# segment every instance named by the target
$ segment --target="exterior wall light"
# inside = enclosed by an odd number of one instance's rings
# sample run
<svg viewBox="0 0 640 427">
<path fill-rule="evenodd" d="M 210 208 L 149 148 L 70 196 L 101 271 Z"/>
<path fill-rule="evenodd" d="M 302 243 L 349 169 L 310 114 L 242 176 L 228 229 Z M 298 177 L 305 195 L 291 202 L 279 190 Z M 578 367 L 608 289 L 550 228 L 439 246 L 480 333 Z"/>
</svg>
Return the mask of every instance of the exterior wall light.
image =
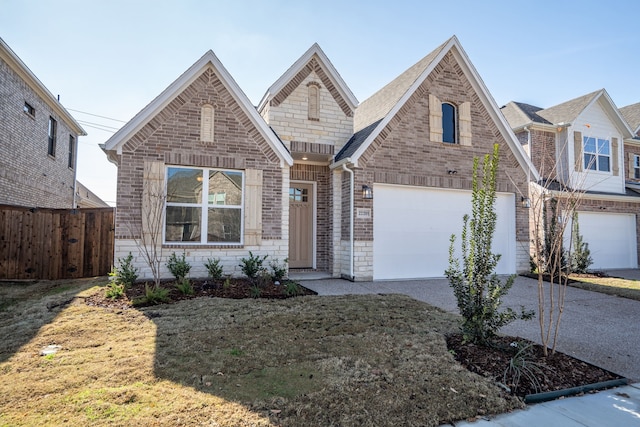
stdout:
<svg viewBox="0 0 640 427">
<path fill-rule="evenodd" d="M 373 192 L 372 188 L 366 185 L 363 185 L 362 188 L 362 195 L 363 199 L 373 199 Z"/>
<path fill-rule="evenodd" d="M 521 201 L 522 207 L 527 208 L 531 208 L 531 202 L 529 198 L 527 197 L 521 196 Z"/>
</svg>

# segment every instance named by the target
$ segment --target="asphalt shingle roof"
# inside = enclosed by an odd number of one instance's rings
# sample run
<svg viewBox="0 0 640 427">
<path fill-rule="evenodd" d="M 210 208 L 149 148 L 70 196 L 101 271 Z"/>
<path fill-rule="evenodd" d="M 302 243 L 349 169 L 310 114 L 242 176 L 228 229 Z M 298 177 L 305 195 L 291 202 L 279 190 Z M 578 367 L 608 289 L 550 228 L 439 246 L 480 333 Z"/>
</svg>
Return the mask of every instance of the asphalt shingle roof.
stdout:
<svg viewBox="0 0 640 427">
<path fill-rule="evenodd" d="M 640 102 L 635 104 L 634 104 L 623 107 L 619 109 L 620 112 L 631 128 L 634 132 L 637 131 L 640 126 Z"/>
<path fill-rule="evenodd" d="M 335 159 L 336 162 L 341 160 L 345 158 L 351 157 L 360 146 L 368 137 L 382 120 L 382 119 L 379 120 L 360 130 L 354 134 L 340 151 L 336 154 Z"/>
<path fill-rule="evenodd" d="M 370 97 L 362 102 L 356 109 L 354 117 L 354 130 L 358 131 L 385 117 L 392 109 L 418 78 L 429 66 L 440 52 L 450 40 L 449 39 L 404 72 Z"/>
<path fill-rule="evenodd" d="M 547 120 L 541 117 L 537 113 L 543 109 L 529 104 L 511 101 L 506 105 L 501 108 L 502 112 L 510 126 L 514 129 L 532 122 L 538 123 L 551 124 Z"/>
<path fill-rule="evenodd" d="M 603 90 L 599 90 L 568 101 L 546 109 L 538 111 L 537 114 L 544 119 L 553 124 L 563 123 L 571 123 L 587 106 L 594 98 L 600 94 Z"/>
</svg>

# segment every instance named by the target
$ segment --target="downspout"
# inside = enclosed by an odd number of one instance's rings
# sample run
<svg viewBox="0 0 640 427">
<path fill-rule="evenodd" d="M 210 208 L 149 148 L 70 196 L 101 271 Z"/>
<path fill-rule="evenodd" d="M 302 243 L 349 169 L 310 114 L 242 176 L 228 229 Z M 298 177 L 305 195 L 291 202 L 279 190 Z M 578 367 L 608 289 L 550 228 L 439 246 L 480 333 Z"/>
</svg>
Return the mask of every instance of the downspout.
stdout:
<svg viewBox="0 0 640 427">
<path fill-rule="evenodd" d="M 531 155 L 532 151 L 532 147 L 531 142 L 532 144 L 531 132 L 528 126 L 524 126 L 524 131 L 527 132 L 527 140 L 528 154 L 531 161 L 533 162 L 532 156 Z M 527 168 L 527 182 L 530 183 L 530 175 L 531 171 L 530 168 Z"/>
<path fill-rule="evenodd" d="M 354 281 L 354 174 L 353 170 L 347 168 L 346 164 L 342 164 L 342 169 L 350 174 L 350 259 L 350 279 Z"/>
</svg>

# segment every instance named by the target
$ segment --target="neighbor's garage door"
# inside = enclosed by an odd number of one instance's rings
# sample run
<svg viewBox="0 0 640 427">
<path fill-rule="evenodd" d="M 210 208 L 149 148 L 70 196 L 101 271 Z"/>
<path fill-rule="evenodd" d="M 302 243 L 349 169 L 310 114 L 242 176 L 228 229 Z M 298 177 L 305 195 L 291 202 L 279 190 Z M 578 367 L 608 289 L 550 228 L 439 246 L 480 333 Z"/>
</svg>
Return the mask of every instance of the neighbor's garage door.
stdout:
<svg viewBox="0 0 640 427">
<path fill-rule="evenodd" d="M 589 244 L 589 248 L 594 263 L 589 267 L 593 269 L 630 268 L 637 268 L 636 219 L 634 214 L 619 214 L 584 212 L 578 212 L 579 229 L 584 241 Z"/>
<path fill-rule="evenodd" d="M 374 257 L 374 279 L 392 279 L 438 277 L 443 277 L 448 264 L 449 239 L 452 233 L 457 236 L 456 248 L 459 253 L 460 237 L 463 225 L 463 215 L 471 212 L 471 191 L 432 189 L 419 187 L 384 185 L 378 184 L 374 186 Z M 498 194 L 496 205 L 498 220 L 493 242 L 493 252 L 503 254 L 497 269 L 499 274 L 510 274 L 516 271 L 515 220 L 515 199 L 513 194 Z"/>
</svg>

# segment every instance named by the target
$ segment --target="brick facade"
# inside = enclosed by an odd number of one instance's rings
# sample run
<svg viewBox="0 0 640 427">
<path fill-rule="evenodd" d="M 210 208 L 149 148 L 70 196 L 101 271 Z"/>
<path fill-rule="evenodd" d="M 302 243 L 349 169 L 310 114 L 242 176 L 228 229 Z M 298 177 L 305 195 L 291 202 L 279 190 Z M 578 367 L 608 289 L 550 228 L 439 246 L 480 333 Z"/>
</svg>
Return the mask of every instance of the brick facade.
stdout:
<svg viewBox="0 0 640 427">
<path fill-rule="evenodd" d="M 123 151 L 119 157 L 116 226 L 116 256 L 122 256 L 127 254 L 142 225 L 141 214 L 144 162 L 148 161 L 161 162 L 167 166 L 173 165 L 216 168 L 244 171 L 250 169 L 261 170 L 263 175 L 262 188 L 262 243 L 258 246 L 225 245 L 214 247 L 208 245 L 168 244 L 163 247 L 164 257 L 169 256 L 173 251 L 180 252 L 184 250 L 188 260 L 194 266 L 194 274 L 202 269 L 207 257 L 219 257 L 229 273 L 236 272 L 239 258 L 247 255 L 250 249 L 255 254 L 268 253 L 272 259 L 285 259 L 288 253 L 286 246 L 288 219 L 284 211 L 284 187 L 288 185 L 289 168 L 281 166 L 278 157 L 242 111 L 213 69 L 209 68 L 123 145 Z M 200 128 L 201 107 L 206 104 L 214 105 L 214 143 L 200 141 Z M 142 258 L 136 257 L 137 265 L 146 271 Z"/>
<path fill-rule="evenodd" d="M 519 204 L 520 196 L 529 194 L 527 177 L 504 138 L 499 131 L 450 52 L 416 91 L 364 153 L 356 170 L 355 189 L 378 183 L 470 190 L 472 185 L 473 158 L 483 156 L 492 152 L 493 145 L 497 143 L 500 147 L 500 162 L 497 181 L 497 191 L 516 193 L 516 241 L 518 247 L 524 247 L 518 252 L 526 252 L 529 240 L 528 211 Z M 429 93 L 434 94 L 443 101 L 457 105 L 471 101 L 472 133 L 473 137 L 471 146 L 430 141 L 429 116 Z M 373 241 L 373 217 L 366 219 L 355 218 L 355 239 L 364 244 Z M 348 206 L 343 212 L 342 237 L 348 240 Z M 355 207 L 372 208 L 371 200 L 355 197 Z M 528 256 L 518 256 L 518 271 L 528 270 Z M 365 257 L 357 268 L 368 273 L 371 262 Z M 449 169 L 457 171 L 455 176 L 448 174 Z"/>
<path fill-rule="evenodd" d="M 48 100 L 43 99 L 27 82 L 20 77 L 8 63 L 0 58 L 0 204 L 54 208 L 74 208 L 76 166 L 69 168 L 69 140 L 71 135 L 75 142 L 73 157 L 74 163 L 77 156 L 78 133 L 72 129 L 63 117 L 52 108 Z M 48 154 L 48 126 L 50 117 L 55 118 L 57 125 L 55 157 Z M 25 102 L 34 107 L 35 115 L 30 114 L 24 111 Z"/>
</svg>

